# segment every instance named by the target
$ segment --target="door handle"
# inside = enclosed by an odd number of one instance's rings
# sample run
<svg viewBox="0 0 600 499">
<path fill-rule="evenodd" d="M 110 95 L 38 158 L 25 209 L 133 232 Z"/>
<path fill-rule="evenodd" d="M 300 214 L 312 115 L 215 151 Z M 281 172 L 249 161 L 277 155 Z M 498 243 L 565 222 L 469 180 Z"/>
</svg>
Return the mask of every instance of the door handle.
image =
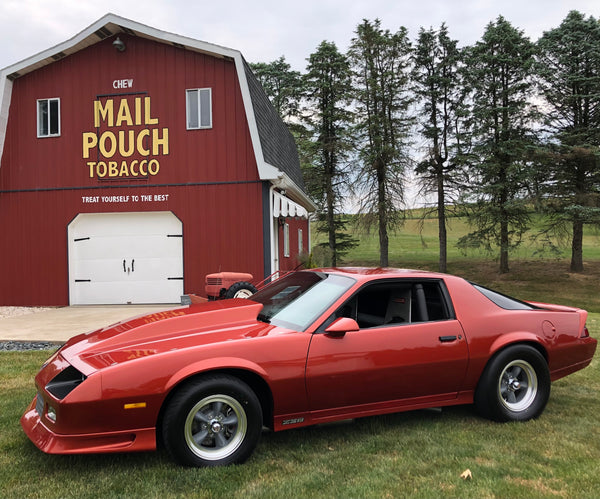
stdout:
<svg viewBox="0 0 600 499">
<path fill-rule="evenodd" d="M 453 335 L 450 335 L 446 336 L 439 336 L 440 343 L 441 342 L 452 342 L 457 340 L 457 336 Z"/>
</svg>

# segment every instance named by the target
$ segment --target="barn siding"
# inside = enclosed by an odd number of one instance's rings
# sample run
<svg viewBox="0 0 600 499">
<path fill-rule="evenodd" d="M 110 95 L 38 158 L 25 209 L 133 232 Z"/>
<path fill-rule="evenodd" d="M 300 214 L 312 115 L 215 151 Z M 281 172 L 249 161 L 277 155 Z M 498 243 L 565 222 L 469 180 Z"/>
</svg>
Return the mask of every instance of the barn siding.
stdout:
<svg viewBox="0 0 600 499">
<path fill-rule="evenodd" d="M 172 211 L 183 223 L 184 247 L 184 289 L 186 293 L 204 293 L 204 275 L 223 269 L 248 272 L 260 277 L 264 273 L 262 253 L 262 206 L 256 201 L 261 199 L 261 182 L 223 186 L 219 184 L 190 186 L 186 187 L 120 188 L 111 189 L 109 193 L 75 190 L 0 194 L 0 226 L 7 237 L 0 238 L 2 281 L 0 288 L 0 303 L 7 305 L 68 305 L 68 278 L 67 225 L 80 213 L 105 213 L 123 211 Z M 138 195 L 168 195 L 168 201 L 140 203 L 98 203 L 76 208 L 82 196 L 131 196 L 133 191 Z M 235 201 L 221 203 L 225 196 Z"/>
<path fill-rule="evenodd" d="M 241 95 L 233 61 L 194 52 L 138 37 L 120 34 L 127 47 L 124 53 L 116 53 L 110 38 L 15 80 L 0 173 L 0 271 L 3 277 L 0 289 L 0 305 L 68 305 L 68 284 L 67 225 L 79 213 L 126 211 L 171 211 L 182 220 L 184 233 L 184 285 L 186 293 L 203 292 L 205 274 L 221 270 L 246 271 L 262 277 L 265 272 L 263 248 L 263 184 L 259 178 Z M 157 156 L 161 169 L 157 175 L 140 180 L 90 178 L 89 169 L 82 155 L 82 133 L 94 131 L 93 104 L 98 95 L 144 91 L 151 99 L 151 115 L 158 120 L 157 128 L 169 128 L 169 154 Z M 212 87 L 213 129 L 186 131 L 185 89 Z M 61 98 L 61 137 L 36 138 L 36 99 Z M 84 198 L 130 195 L 130 201 L 123 203 L 85 202 Z M 169 195 L 161 201 L 132 202 L 132 195 Z M 133 79 L 133 89 L 113 89 L 113 80 Z M 144 126 L 125 126 L 121 129 L 139 132 Z M 126 97 L 114 95 L 115 101 Z"/>
</svg>

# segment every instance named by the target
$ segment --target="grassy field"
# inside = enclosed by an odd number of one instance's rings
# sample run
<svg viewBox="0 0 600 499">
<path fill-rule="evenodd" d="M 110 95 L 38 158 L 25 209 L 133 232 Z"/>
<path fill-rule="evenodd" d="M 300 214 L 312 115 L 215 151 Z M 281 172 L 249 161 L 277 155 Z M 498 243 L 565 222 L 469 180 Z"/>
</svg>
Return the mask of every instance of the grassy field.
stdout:
<svg viewBox="0 0 600 499">
<path fill-rule="evenodd" d="M 389 254 L 390 266 L 405 267 L 409 264 L 432 265 L 437 268 L 439 245 L 437 219 L 426 219 L 421 223 L 416 217 L 407 218 L 403 226 L 389 234 Z M 534 218 L 532 229 L 526 233 L 520 246 L 510 253 L 510 261 L 529 260 L 540 260 L 561 261 L 570 259 L 570 241 L 563 241 L 553 238 L 551 241 L 559 253 L 551 252 L 537 236 L 542 223 Z M 448 229 L 448 261 L 455 263 L 490 260 L 498 255 L 491 255 L 482 250 L 471 250 L 464 255 L 457 247 L 457 241 L 471 230 L 465 218 L 449 218 Z M 351 223 L 347 228 L 355 238 L 359 240 L 359 245 L 346 256 L 345 261 L 352 264 L 374 265 L 379 261 L 379 247 L 377 229 L 368 233 L 362 228 Z M 585 228 L 583 245 L 584 257 L 587 261 L 600 261 L 600 231 L 591 227 Z M 313 246 L 326 240 L 324 235 L 316 232 L 314 224 L 311 230 L 313 241 Z"/>
<path fill-rule="evenodd" d="M 95 498 L 100 497 L 221 498 L 394 498 L 398 497 L 449 498 L 596 498 L 600 489 L 600 441 L 598 433 L 598 414 L 600 410 L 600 363 L 597 356 L 589 367 L 554 383 L 548 407 L 539 419 L 525 423 L 497 424 L 478 417 L 471 406 L 446 408 L 442 411 L 417 411 L 275 433 L 265 433 L 255 453 L 245 465 L 216 469 L 191 469 L 174 466 L 164 451 L 134 454 L 79 456 L 52 456 L 41 453 L 27 440 L 17 421 L 35 393 L 33 377 L 50 352 L 0 352 L 0 498 Z M 495 263 L 480 255 L 463 256 L 452 250 L 449 270 L 524 299 L 581 306 L 592 312 L 587 323 L 593 337 L 600 338 L 600 255 L 592 257 L 598 250 L 598 237 L 590 233 L 586 237 L 586 274 L 570 274 L 566 259 L 539 259 L 528 253 L 513 259 L 511 273 L 499 275 Z M 392 263 L 400 267 L 437 268 L 437 248 L 431 234 L 426 237 L 426 246 L 422 246 L 417 232 L 405 229 L 394 236 Z M 373 236 L 363 236 L 361 246 L 347 258 L 349 263 L 374 265 L 378 258 Z M 473 478 L 465 481 L 459 476 L 468 468 Z"/>
<path fill-rule="evenodd" d="M 535 225 L 530 233 L 526 234 L 522 245 L 510 254 L 509 262 L 511 271 L 507 274 L 499 274 L 498 263 L 492 258 L 496 257 L 483 251 L 473 250 L 464 255 L 456 246 L 457 241 L 470 230 L 464 218 L 452 218 L 449 223 L 448 240 L 448 272 L 459 275 L 521 299 L 551 302 L 555 299 L 562 304 L 576 306 L 600 313 L 600 300 L 598 296 L 600 289 L 600 232 L 593 228 L 586 228 L 583 244 L 584 263 L 585 271 L 581 274 L 569 272 L 570 252 L 569 242 L 553 240 L 553 245 L 561 251 L 557 254 L 544 251 L 543 244 L 533 239 L 540 224 Z M 426 219 L 421 229 L 419 219 L 407 219 L 403 227 L 390 234 L 389 266 L 393 267 L 438 270 L 439 252 L 437 219 Z M 349 226 L 353 236 L 359 240 L 359 244 L 344 257 L 342 265 L 377 266 L 379 261 L 379 247 L 377 234 L 365 232 L 353 226 Z M 312 227 L 313 247 L 326 239 Z M 327 264 L 316 249 L 315 265 Z M 555 292 L 565 288 L 569 290 L 567 294 Z"/>
<path fill-rule="evenodd" d="M 600 406 L 600 364 L 596 358 L 588 368 L 554 383 L 549 403 L 541 418 L 525 423 L 498 424 L 479 418 L 470 406 L 446 408 L 442 411 L 416 411 L 276 433 L 265 433 L 255 453 L 245 465 L 216 469 L 189 469 L 174 465 L 163 450 L 155 453 L 80 456 L 51 456 L 39 452 L 22 432 L 17 420 L 34 394 L 33 376 L 50 352 L 0 353 L 0 484 L 0 498 L 94 498 L 102 497 L 211 498 L 394 498 L 398 497 L 449 498 L 484 498 L 507 497 L 532 498 L 596 498 L 600 489 L 600 442 L 597 425 Z M 592 314 L 589 323 L 596 339 L 600 328 L 600 314 Z M 470 481 L 459 477 L 467 468 L 473 474 Z"/>
</svg>

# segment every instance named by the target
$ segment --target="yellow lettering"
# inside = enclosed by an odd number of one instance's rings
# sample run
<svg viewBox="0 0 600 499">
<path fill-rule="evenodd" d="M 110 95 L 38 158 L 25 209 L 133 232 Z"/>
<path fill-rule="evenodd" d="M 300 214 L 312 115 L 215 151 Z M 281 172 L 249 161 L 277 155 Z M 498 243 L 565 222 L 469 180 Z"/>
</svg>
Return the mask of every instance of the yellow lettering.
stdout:
<svg viewBox="0 0 600 499">
<path fill-rule="evenodd" d="M 118 172 L 117 163 L 116 161 L 111 161 L 108 163 L 109 171 L 109 175 L 110 177 L 114 177 L 118 176 Z"/>
<path fill-rule="evenodd" d="M 97 167 L 96 170 L 98 177 L 103 177 L 106 175 L 107 171 L 107 166 L 105 162 L 102 161 L 97 163 Z M 102 167 L 102 172 L 101 170 Z"/>
<path fill-rule="evenodd" d="M 97 129 L 102 128 L 106 131 L 82 132 L 82 153 L 84 160 L 96 155 L 106 160 L 97 162 L 87 161 L 90 178 L 115 177 L 145 177 L 157 175 L 160 169 L 159 159 L 147 159 L 151 156 L 170 155 L 169 128 L 147 127 L 141 130 L 131 130 L 126 127 L 146 125 L 158 125 L 159 119 L 151 116 L 151 97 L 135 97 L 133 101 L 134 109 L 126 98 L 119 101 L 115 120 L 115 99 L 94 100 L 94 124 Z M 106 128 L 119 127 L 122 129 L 113 131 Z M 128 161 L 134 155 L 139 158 Z"/>
<path fill-rule="evenodd" d="M 145 107 L 145 124 L 147 125 L 158 124 L 158 118 L 151 118 L 151 101 L 150 97 L 145 97 L 144 101 Z"/>
<path fill-rule="evenodd" d="M 136 96 L 135 101 L 135 125 L 140 125 L 142 124 L 142 120 L 141 118 L 142 114 L 141 103 L 141 98 Z"/>
<path fill-rule="evenodd" d="M 124 159 L 121 164 L 121 168 L 119 173 L 119 177 L 125 176 L 129 176 L 128 166 L 126 161 Z"/>
<path fill-rule="evenodd" d="M 144 139 L 150 135 L 150 131 L 147 129 L 145 129 L 139 132 L 137 139 L 137 150 L 140 155 L 144 156 L 148 156 L 150 153 L 149 149 L 145 148 L 143 143 Z"/>
<path fill-rule="evenodd" d="M 90 178 L 93 178 L 94 176 L 94 167 L 96 164 L 96 162 L 87 162 L 88 167 L 89 165 L 90 173 Z"/>
<path fill-rule="evenodd" d="M 102 103 L 98 100 L 94 101 L 94 125 L 97 129 L 100 126 L 101 121 L 107 121 L 107 126 L 112 127 L 114 123 L 114 116 L 113 99 L 108 99 L 103 107 Z"/>
<path fill-rule="evenodd" d="M 83 158 L 87 159 L 90 155 L 90 149 L 96 147 L 97 143 L 97 137 L 96 133 L 90 132 L 83 132 Z"/>
<path fill-rule="evenodd" d="M 130 111 L 128 103 L 126 99 L 122 99 L 120 104 L 116 122 L 116 127 L 121 126 L 124 121 L 127 125 L 132 126 L 133 122 Z"/>
<path fill-rule="evenodd" d="M 99 143 L 99 147 L 100 151 L 105 158 L 110 158 L 115 154 L 117 146 L 117 140 L 115 135 L 113 132 L 107 131 L 101 135 Z M 106 148 L 107 142 L 110 142 L 110 148 L 108 149 Z"/>
<path fill-rule="evenodd" d="M 148 173 L 151 175 L 155 175 L 158 173 L 160 166 L 159 161 L 155 159 L 153 159 L 149 162 L 148 167 Z"/>
<path fill-rule="evenodd" d="M 169 155 L 169 132 L 168 128 L 162 128 L 163 134 L 162 138 L 159 138 L 159 129 L 153 129 L 152 140 L 152 155 L 157 156 L 159 153 L 159 147 L 162 147 L 162 155 Z"/>
<path fill-rule="evenodd" d="M 125 131 L 121 130 L 118 133 L 119 154 L 124 157 L 129 157 L 134 153 L 135 141 L 135 134 L 133 130 L 128 130 L 128 147 L 129 148 L 125 149 Z"/>
</svg>

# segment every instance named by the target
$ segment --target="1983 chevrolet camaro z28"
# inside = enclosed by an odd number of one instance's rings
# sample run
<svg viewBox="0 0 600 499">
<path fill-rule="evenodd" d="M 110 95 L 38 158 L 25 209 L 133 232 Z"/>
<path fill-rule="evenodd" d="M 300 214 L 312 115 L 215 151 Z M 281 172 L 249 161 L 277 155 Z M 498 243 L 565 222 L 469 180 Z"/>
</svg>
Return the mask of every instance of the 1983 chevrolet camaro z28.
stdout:
<svg viewBox="0 0 600 499">
<path fill-rule="evenodd" d="M 294 272 L 273 282 L 249 298 L 208 302 L 140 317 L 71 339 L 43 365 L 35 379 L 37 394 L 20 421 L 28 437 L 44 452 L 63 454 L 154 450 L 161 441 L 176 461 L 193 467 L 241 463 L 251 455 L 265 426 L 277 431 L 325 422 L 431 407 L 474 403 L 480 414 L 498 421 L 523 421 L 540 416 L 548 400 L 551 382 L 583 368 L 591 362 L 597 343 L 586 328 L 587 311 L 569 307 L 519 301 L 451 275 L 406 270 L 345 268 Z"/>
</svg>

